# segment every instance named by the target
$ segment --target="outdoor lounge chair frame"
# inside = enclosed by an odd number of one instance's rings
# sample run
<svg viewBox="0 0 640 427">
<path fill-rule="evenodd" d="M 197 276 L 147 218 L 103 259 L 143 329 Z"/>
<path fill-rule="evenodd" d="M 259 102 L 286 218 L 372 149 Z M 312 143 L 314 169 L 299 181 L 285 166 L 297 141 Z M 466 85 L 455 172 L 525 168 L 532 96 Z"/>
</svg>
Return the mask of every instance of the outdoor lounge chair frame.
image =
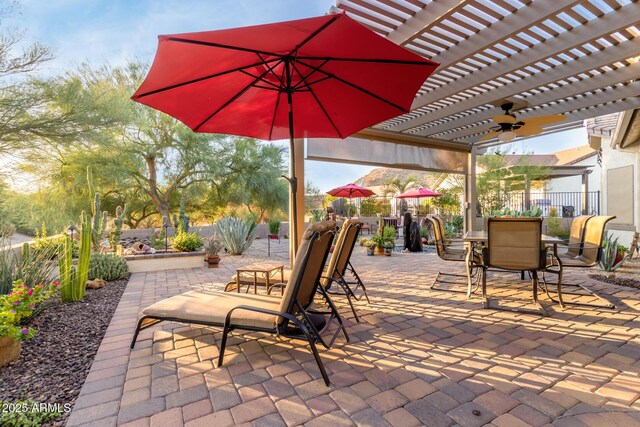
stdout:
<svg viewBox="0 0 640 427">
<path fill-rule="evenodd" d="M 615 216 L 597 216 L 586 219 L 579 241 L 569 245 L 577 250 L 578 257 L 572 258 L 564 259 L 554 254 L 553 261 L 543 272 L 542 276 L 543 282 L 543 288 L 549 298 L 554 302 L 559 304 L 562 308 L 566 308 L 567 305 L 581 307 L 589 307 L 609 309 L 616 309 L 615 305 L 585 286 L 581 283 L 575 283 L 569 284 L 563 283 L 563 267 L 589 268 L 597 265 L 600 261 L 602 254 L 602 248 L 599 243 L 596 248 L 595 240 L 601 242 L 604 234 L 604 230 L 608 222 L 616 218 Z M 564 301 L 563 294 L 591 297 L 595 297 L 603 303 L 587 303 L 568 301 Z M 594 242 L 589 243 L 584 240 L 587 238 L 587 231 L 590 225 L 596 227 Z M 587 250 L 595 251 L 595 257 L 586 260 L 579 260 Z M 557 276 L 556 282 L 550 282 L 546 281 L 545 272 Z M 551 297 L 551 293 L 555 293 L 558 299 Z M 569 288 L 573 290 L 563 290 L 563 288 Z M 555 285 L 555 289 L 550 287 Z M 577 265 L 575 262 L 581 262 Z"/>
<path fill-rule="evenodd" d="M 542 218 L 489 218 L 487 226 L 487 245 L 483 250 L 483 263 L 480 267 L 482 270 L 482 299 L 484 308 L 528 314 L 540 314 L 544 316 L 549 315 L 539 301 L 538 296 L 539 279 L 538 274 L 538 270 L 544 270 L 546 266 L 546 249 L 540 249 L 540 243 L 535 244 L 538 249 L 536 260 L 525 261 L 519 266 L 510 266 L 498 257 L 497 261 L 491 259 L 492 239 L 491 227 L 495 223 L 536 223 L 533 229 L 537 236 L 540 242 L 542 234 Z M 532 295 L 533 303 L 538 307 L 538 311 L 526 309 L 492 306 L 487 295 L 486 286 L 487 273 L 490 268 L 496 268 L 501 271 L 529 271 L 532 281 Z"/>
<path fill-rule="evenodd" d="M 323 276 L 320 278 L 326 281 L 323 286 L 328 293 L 337 293 L 330 290 L 332 284 L 334 283 L 340 287 L 345 295 L 356 320 L 359 324 L 360 320 L 354 306 L 352 299 L 358 301 L 359 299 L 355 293 L 360 287 L 368 303 L 370 302 L 366 291 L 366 287 L 352 265 L 350 260 L 355 247 L 356 241 L 361 229 L 361 222 L 357 221 L 348 221 L 343 224 L 343 227 L 347 227 L 344 232 L 346 236 L 339 247 L 334 248 L 335 256 L 338 258 L 332 272 L 327 271 L 328 276 Z M 348 271 L 356 280 L 349 280 L 345 277 Z M 354 289 L 349 285 L 355 285 Z M 343 251 L 346 251 L 343 258 Z"/>
<path fill-rule="evenodd" d="M 316 341 L 329 349 L 342 331 L 348 343 L 349 337 L 337 309 L 327 293 L 322 290 L 318 292 L 324 296 L 331 313 L 331 317 L 319 331 L 309 315 L 317 311 L 310 309 L 319 286 L 319 279 L 322 272 L 320 268 L 313 284 L 313 288 L 308 303 L 303 305 L 298 300 L 298 294 L 303 284 L 304 274 L 299 274 L 295 284 L 295 289 L 291 296 L 286 313 L 248 305 L 242 305 L 232 308 L 226 315 L 224 323 L 217 322 L 195 321 L 183 318 L 143 316 L 138 321 L 131 344 L 132 349 L 140 331 L 162 321 L 168 321 L 202 325 L 214 327 L 223 327 L 223 336 L 221 341 L 218 367 L 222 366 L 228 333 L 237 329 L 254 332 L 262 332 L 273 333 L 278 336 L 300 339 L 300 334 L 290 332 L 289 326 L 290 322 L 300 330 L 308 342 L 312 353 L 326 385 L 330 385 L 329 378 L 316 347 Z M 253 326 L 233 325 L 231 317 L 236 310 L 241 310 L 277 316 L 286 320 L 275 323 L 273 328 Z M 314 232 L 309 241 L 308 248 L 302 262 L 301 272 L 305 271 L 308 265 L 312 249 L 321 236 L 319 232 Z M 328 342 L 323 339 L 321 334 L 328 329 L 333 319 L 336 319 L 339 325 L 335 333 Z M 326 262 L 334 231 L 325 231 L 322 235 L 332 234 L 325 249 L 321 267 Z"/>
<path fill-rule="evenodd" d="M 464 293 L 469 298 L 480 287 L 480 281 L 479 268 L 473 261 L 472 247 L 467 252 L 463 249 L 454 249 L 460 253 L 466 252 L 464 259 L 457 259 L 447 258 L 447 249 L 451 250 L 445 242 L 444 235 L 444 222 L 441 217 L 433 216 L 426 216 L 432 225 L 434 236 L 434 241 L 439 258 L 445 261 L 458 262 L 465 261 L 466 274 L 446 273 L 439 271 L 428 289 L 447 292 Z M 435 287 L 439 284 L 467 285 L 467 290 L 457 289 L 444 289 Z M 448 277 L 465 278 L 464 284 L 460 281 L 455 281 L 441 280 L 441 277 Z"/>
</svg>

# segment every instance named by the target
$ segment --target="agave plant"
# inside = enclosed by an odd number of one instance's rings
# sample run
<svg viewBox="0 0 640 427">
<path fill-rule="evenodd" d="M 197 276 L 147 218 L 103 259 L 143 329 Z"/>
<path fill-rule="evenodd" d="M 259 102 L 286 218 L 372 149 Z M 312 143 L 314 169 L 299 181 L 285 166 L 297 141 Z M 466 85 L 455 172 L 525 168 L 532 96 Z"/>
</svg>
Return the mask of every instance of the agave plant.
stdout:
<svg viewBox="0 0 640 427">
<path fill-rule="evenodd" d="M 254 222 L 232 217 L 224 217 L 224 218 L 216 222 L 220 239 L 230 255 L 240 255 L 250 247 L 255 238 L 257 229 Z"/>
<path fill-rule="evenodd" d="M 613 239 L 608 233 L 605 233 L 604 242 L 602 250 L 602 255 L 600 261 L 600 266 L 604 271 L 609 272 L 614 271 L 621 266 L 626 259 L 627 255 L 624 250 L 620 250 L 618 243 L 618 238 Z"/>
</svg>

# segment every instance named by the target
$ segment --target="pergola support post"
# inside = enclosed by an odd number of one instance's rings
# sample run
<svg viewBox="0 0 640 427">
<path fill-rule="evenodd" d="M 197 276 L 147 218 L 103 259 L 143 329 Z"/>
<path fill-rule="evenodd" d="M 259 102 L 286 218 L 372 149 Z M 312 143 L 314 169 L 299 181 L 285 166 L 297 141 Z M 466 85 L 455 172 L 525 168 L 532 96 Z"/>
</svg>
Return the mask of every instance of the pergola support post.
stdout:
<svg viewBox="0 0 640 427">
<path fill-rule="evenodd" d="M 589 182 L 588 177 L 589 179 L 588 173 L 582 173 L 582 184 L 581 189 L 582 193 L 581 208 L 581 213 L 584 215 L 588 215 L 590 207 L 588 198 L 589 194 Z"/>
<path fill-rule="evenodd" d="M 467 168 L 464 181 L 464 205 L 465 209 L 464 216 L 464 232 L 473 231 L 476 229 L 477 196 L 476 191 L 476 163 L 477 149 L 475 144 L 468 155 Z"/>
<path fill-rule="evenodd" d="M 295 139 L 294 143 L 297 149 L 292 157 L 290 154 L 290 166 L 295 165 L 294 169 L 295 171 L 298 184 L 296 190 L 295 196 L 289 193 L 289 212 L 292 212 L 293 197 L 296 197 L 297 211 L 297 224 L 298 228 L 297 233 L 293 233 L 294 222 L 290 216 L 289 225 L 289 244 L 290 264 L 292 268 L 295 257 L 295 247 L 299 247 L 305 228 L 304 216 L 305 218 L 305 206 L 304 201 L 305 183 L 304 166 L 305 148 L 304 139 Z M 297 235 L 298 239 L 297 245 L 294 245 L 293 236 Z"/>
</svg>

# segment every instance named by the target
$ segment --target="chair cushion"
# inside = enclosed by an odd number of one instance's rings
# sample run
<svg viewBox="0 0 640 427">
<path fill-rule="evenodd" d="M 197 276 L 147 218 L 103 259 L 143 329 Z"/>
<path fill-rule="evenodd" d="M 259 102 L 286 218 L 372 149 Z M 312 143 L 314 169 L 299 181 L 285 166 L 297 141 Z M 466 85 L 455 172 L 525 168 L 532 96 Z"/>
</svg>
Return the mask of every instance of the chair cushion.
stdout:
<svg viewBox="0 0 640 427">
<path fill-rule="evenodd" d="M 243 305 L 267 309 L 277 311 L 281 300 L 280 296 L 273 296 L 230 293 L 202 290 L 188 292 L 162 300 L 142 310 L 143 315 L 158 318 L 169 318 L 178 319 L 186 323 L 205 323 L 217 326 L 223 326 L 228 312 L 233 308 Z M 279 316 L 265 314 L 244 310 L 238 310 L 233 313 L 231 320 L 231 325 L 274 329 Z"/>
</svg>

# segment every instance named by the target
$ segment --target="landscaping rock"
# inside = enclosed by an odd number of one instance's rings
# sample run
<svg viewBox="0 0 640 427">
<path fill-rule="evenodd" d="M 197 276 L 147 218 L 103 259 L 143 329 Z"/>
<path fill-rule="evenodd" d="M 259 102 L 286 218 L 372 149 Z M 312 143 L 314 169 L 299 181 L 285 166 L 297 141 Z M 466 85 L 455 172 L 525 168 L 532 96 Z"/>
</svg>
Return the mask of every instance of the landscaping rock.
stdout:
<svg viewBox="0 0 640 427">
<path fill-rule="evenodd" d="M 96 279 L 87 281 L 86 286 L 87 289 L 101 289 L 99 288 L 105 287 L 104 286 L 106 282 L 103 279 L 97 278 Z"/>
<path fill-rule="evenodd" d="M 92 364 L 95 355 L 128 281 L 128 279 L 110 282 L 101 289 L 87 291 L 82 302 L 64 304 L 57 298 L 50 300 L 43 312 L 28 325 L 39 331 L 33 339 L 22 341 L 22 351 L 19 359 L 0 369 L 0 400 L 10 403 L 25 398 L 30 398 L 43 403 L 56 404 L 68 403 L 73 406 Z M 53 426 L 64 426 L 70 413 L 63 413 L 61 417 L 46 425 Z"/>
</svg>

